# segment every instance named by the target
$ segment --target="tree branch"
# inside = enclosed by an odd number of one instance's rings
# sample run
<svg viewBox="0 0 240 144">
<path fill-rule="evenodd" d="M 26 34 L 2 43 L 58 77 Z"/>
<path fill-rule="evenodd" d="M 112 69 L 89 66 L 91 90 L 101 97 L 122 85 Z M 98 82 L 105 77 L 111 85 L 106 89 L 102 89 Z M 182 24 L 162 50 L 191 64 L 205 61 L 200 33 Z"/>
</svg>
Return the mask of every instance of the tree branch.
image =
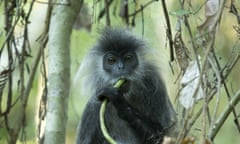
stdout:
<svg viewBox="0 0 240 144">
<path fill-rule="evenodd" d="M 208 137 L 212 140 L 213 140 L 218 132 L 233 109 L 234 106 L 239 103 L 240 99 L 240 89 L 232 98 L 229 102 L 229 103 L 225 108 L 217 120 L 213 127 L 213 129 L 209 132 L 209 136 Z"/>
</svg>

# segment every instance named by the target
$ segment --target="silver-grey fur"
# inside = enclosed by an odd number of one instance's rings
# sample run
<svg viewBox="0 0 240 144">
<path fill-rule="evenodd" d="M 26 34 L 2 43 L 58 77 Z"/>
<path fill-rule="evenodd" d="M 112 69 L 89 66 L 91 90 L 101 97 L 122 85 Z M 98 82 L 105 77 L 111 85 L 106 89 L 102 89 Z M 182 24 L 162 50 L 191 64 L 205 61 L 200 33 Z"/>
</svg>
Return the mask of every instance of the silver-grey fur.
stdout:
<svg viewBox="0 0 240 144">
<path fill-rule="evenodd" d="M 172 132 L 172 128 L 176 122 L 176 115 L 167 94 L 165 86 L 156 66 L 155 66 L 154 62 L 147 60 L 151 50 L 147 47 L 143 41 L 125 30 L 108 28 L 104 30 L 96 46 L 91 49 L 87 57 L 83 62 L 81 69 L 83 76 L 85 76 L 85 81 L 84 85 L 90 88 L 84 88 L 91 91 L 91 97 L 86 107 L 78 128 L 77 141 L 78 144 L 108 144 L 103 137 L 99 124 L 99 111 L 101 103 L 98 99 L 98 92 L 105 87 L 114 84 L 120 77 L 113 77 L 109 75 L 103 69 L 102 57 L 106 51 L 120 47 L 130 46 L 137 54 L 139 64 L 133 74 L 127 76 L 127 80 L 131 81 L 130 89 L 124 96 L 128 103 L 144 115 L 158 123 L 165 128 L 164 134 L 168 135 Z M 134 131 L 125 120 L 119 118 L 117 111 L 113 104 L 109 103 L 108 102 L 105 114 L 105 123 L 110 135 L 120 144 L 144 144 L 144 140 L 136 135 Z M 113 46 L 108 49 L 109 45 Z"/>
</svg>

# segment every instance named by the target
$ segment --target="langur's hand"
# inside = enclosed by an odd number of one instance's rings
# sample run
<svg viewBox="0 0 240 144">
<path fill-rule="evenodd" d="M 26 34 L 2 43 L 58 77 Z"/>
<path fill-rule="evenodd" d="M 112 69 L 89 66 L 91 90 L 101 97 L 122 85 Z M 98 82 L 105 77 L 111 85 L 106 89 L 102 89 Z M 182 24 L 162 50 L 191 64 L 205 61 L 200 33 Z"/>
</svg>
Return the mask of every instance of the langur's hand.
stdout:
<svg viewBox="0 0 240 144">
<path fill-rule="evenodd" d="M 106 87 L 101 90 L 100 91 L 98 95 L 98 99 L 101 101 L 103 101 L 105 98 L 109 100 L 110 101 L 119 101 L 123 98 L 124 100 L 123 95 L 123 94 L 128 92 L 130 87 L 130 81 L 126 80 L 125 79 L 121 86 L 116 88 L 116 87 L 110 85 Z"/>
<path fill-rule="evenodd" d="M 121 93 L 127 93 L 129 91 L 131 82 L 128 80 L 124 80 L 124 83 L 118 88 Z"/>
<path fill-rule="evenodd" d="M 115 88 L 111 87 L 108 87 L 104 88 L 99 92 L 98 97 L 99 100 L 102 101 L 106 99 L 114 105 L 118 111 L 121 111 L 126 109 L 129 105 L 125 99 L 123 95 L 123 94 L 120 89 Z"/>
<path fill-rule="evenodd" d="M 99 100 L 102 101 L 106 99 L 109 101 L 115 101 L 119 98 L 117 97 L 121 97 L 123 96 L 120 91 L 116 88 L 110 87 L 111 86 L 104 88 L 99 92 L 98 97 Z"/>
<path fill-rule="evenodd" d="M 102 101 L 106 99 L 114 105 L 118 112 L 119 117 L 130 122 L 132 121 L 133 117 L 133 113 L 132 108 L 128 103 L 124 97 L 122 93 L 119 89 L 110 87 L 106 87 L 108 88 L 101 89 L 103 90 L 99 93 L 98 98 L 101 102 Z"/>
</svg>

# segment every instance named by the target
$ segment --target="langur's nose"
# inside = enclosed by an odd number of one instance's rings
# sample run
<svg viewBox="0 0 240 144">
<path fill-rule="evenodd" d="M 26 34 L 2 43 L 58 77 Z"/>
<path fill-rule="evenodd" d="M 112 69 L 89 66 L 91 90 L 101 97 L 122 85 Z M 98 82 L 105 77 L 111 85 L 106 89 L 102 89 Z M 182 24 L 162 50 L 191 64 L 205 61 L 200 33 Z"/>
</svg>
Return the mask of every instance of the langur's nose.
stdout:
<svg viewBox="0 0 240 144">
<path fill-rule="evenodd" d="M 119 62 L 118 65 L 119 70 L 124 69 L 123 63 L 121 62 Z"/>
</svg>

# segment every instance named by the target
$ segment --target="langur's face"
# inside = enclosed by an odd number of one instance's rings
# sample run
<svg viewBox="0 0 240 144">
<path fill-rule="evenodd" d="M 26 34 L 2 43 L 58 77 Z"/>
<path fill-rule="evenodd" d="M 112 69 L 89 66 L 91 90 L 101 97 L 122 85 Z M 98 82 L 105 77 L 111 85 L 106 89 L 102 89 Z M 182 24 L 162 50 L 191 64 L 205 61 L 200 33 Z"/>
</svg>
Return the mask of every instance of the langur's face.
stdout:
<svg viewBox="0 0 240 144">
<path fill-rule="evenodd" d="M 135 52 L 125 51 L 119 52 L 109 51 L 104 54 L 103 61 L 103 68 L 111 77 L 119 79 L 120 78 L 127 79 L 133 74 L 136 69 L 138 65 L 138 58 Z"/>
</svg>

